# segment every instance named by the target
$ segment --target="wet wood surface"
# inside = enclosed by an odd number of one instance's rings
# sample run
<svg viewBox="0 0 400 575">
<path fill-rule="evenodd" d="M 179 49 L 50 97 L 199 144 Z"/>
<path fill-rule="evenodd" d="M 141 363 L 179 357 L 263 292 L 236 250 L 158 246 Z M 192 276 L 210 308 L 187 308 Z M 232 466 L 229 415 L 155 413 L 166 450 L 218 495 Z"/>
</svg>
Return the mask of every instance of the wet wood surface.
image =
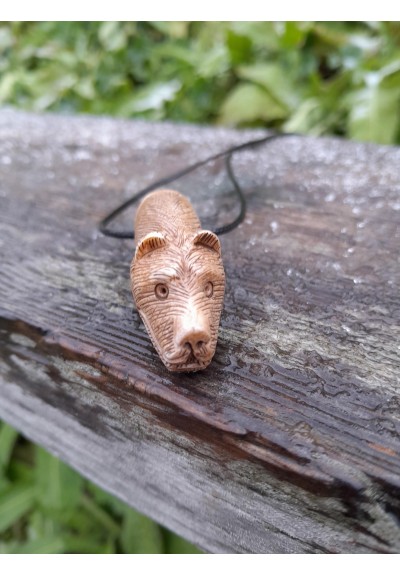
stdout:
<svg viewBox="0 0 400 575">
<path fill-rule="evenodd" d="M 210 552 L 257 553 L 375 553 L 400 551 L 400 473 L 399 290 L 400 150 L 327 138 L 292 137 L 235 156 L 233 166 L 249 200 L 245 223 L 221 239 L 228 286 L 215 359 L 204 372 L 188 375 L 167 373 L 154 350 L 134 308 L 129 286 L 129 267 L 133 252 L 133 241 L 103 237 L 97 230 L 98 221 L 117 205 L 147 183 L 235 144 L 261 135 L 257 132 L 79 117 L 40 116 L 0 111 L 0 417 L 118 497 Z M 238 209 L 222 161 L 217 161 L 180 180 L 174 187 L 189 196 L 206 228 L 230 221 Z M 121 220 L 120 227 L 131 226 L 133 209 Z"/>
</svg>

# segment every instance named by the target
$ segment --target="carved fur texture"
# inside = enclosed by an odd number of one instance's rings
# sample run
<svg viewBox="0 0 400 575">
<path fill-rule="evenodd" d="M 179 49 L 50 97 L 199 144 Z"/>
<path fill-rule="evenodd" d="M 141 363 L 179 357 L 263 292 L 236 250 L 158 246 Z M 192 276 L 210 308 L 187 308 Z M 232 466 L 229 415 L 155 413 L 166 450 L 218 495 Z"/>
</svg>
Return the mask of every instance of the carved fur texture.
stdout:
<svg viewBox="0 0 400 575">
<path fill-rule="evenodd" d="M 158 354 L 168 370 L 189 372 L 204 369 L 209 365 L 215 352 L 225 287 L 225 276 L 221 256 L 220 240 L 213 232 L 201 229 L 199 220 L 188 199 L 176 191 L 163 189 L 153 192 L 146 196 L 139 206 L 135 220 L 136 249 L 131 268 L 131 284 L 134 301 Z"/>
</svg>

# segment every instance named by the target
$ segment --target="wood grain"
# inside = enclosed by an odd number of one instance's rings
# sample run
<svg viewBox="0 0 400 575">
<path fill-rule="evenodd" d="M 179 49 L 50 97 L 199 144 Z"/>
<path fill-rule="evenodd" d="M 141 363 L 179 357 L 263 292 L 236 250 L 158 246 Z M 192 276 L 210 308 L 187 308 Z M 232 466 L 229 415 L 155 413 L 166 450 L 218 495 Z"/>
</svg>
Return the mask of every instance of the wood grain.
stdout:
<svg viewBox="0 0 400 575">
<path fill-rule="evenodd" d="M 250 204 L 245 223 L 221 239 L 227 283 L 218 347 L 212 364 L 196 374 L 171 374 L 163 367 L 133 307 L 129 286 L 129 269 L 134 243 L 100 236 L 95 226 L 108 211 L 146 184 L 227 147 L 261 134 L 230 130 L 81 117 L 38 116 L 2 110 L 0 126 L 0 416 L 108 490 L 210 552 L 396 553 L 400 551 L 400 485 L 399 278 L 400 150 L 339 140 L 293 137 L 235 156 L 234 168 Z M 229 220 L 237 207 L 220 161 L 178 181 L 173 187 L 189 196 L 206 229 Z M 130 212 L 120 225 L 129 228 L 134 214 Z"/>
</svg>

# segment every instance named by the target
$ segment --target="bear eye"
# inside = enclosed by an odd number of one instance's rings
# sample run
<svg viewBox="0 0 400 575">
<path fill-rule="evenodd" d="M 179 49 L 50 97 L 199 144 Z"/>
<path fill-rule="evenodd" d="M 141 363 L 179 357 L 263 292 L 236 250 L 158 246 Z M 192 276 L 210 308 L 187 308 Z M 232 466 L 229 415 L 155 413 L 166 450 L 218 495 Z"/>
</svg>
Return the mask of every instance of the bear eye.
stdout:
<svg viewBox="0 0 400 575">
<path fill-rule="evenodd" d="M 167 298 L 169 293 L 168 287 L 164 284 L 160 284 L 162 283 L 155 285 L 155 294 L 157 298 L 162 300 Z"/>
<path fill-rule="evenodd" d="M 213 294 L 213 283 L 211 282 L 207 282 L 204 288 L 205 294 L 207 297 L 211 297 Z"/>
</svg>

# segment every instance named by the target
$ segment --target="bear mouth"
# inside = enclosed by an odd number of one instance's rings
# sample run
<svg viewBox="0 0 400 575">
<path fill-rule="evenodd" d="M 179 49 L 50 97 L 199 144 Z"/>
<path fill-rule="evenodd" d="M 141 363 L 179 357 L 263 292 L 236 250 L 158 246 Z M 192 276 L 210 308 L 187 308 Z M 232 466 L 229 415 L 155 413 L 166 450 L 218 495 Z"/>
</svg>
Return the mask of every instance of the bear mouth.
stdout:
<svg viewBox="0 0 400 575">
<path fill-rule="evenodd" d="M 206 368 L 210 364 L 211 358 L 203 359 L 205 358 L 200 359 L 196 358 L 194 354 L 190 353 L 188 357 L 184 361 L 176 362 L 165 362 L 166 367 L 171 371 L 178 372 L 188 372 L 199 371 Z"/>
<path fill-rule="evenodd" d="M 204 369 L 208 366 L 209 362 L 199 362 L 197 361 L 193 363 L 177 364 L 172 364 L 167 365 L 167 368 L 172 372 L 194 372 L 199 371 Z"/>
<path fill-rule="evenodd" d="M 210 363 L 213 357 L 214 353 L 208 353 L 198 358 L 195 355 L 192 350 L 188 353 L 177 352 L 167 353 L 163 350 L 151 329 L 146 316 L 141 310 L 138 310 L 141 318 L 146 328 L 148 334 L 162 362 L 169 371 L 174 372 L 195 372 L 205 369 Z"/>
</svg>

